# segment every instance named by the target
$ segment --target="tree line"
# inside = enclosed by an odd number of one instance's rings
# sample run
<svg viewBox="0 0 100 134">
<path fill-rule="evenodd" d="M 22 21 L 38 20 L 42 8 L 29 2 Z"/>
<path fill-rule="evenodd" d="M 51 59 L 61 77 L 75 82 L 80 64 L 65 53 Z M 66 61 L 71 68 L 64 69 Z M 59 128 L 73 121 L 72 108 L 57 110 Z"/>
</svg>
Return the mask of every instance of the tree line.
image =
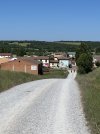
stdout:
<svg viewBox="0 0 100 134">
<path fill-rule="evenodd" d="M 0 41 L 0 53 L 7 53 L 5 52 L 15 54 L 18 56 L 29 55 L 48 55 L 53 52 L 66 52 L 66 53 L 70 51 L 76 51 L 79 46 L 80 45 L 77 45 L 73 44 L 74 41 L 69 41 L 69 44 L 67 43 L 66 45 L 64 41 L 64 44 L 62 40 L 62 43 L 58 42 L 53 42 L 37 41 Z M 83 42 L 86 43 L 90 48 L 91 46 L 91 51 L 96 52 L 98 55 L 100 52 L 100 42 Z M 72 42 L 72 44 L 71 44 L 70 42 Z M 76 42 L 78 42 L 77 40 Z M 83 43 L 82 41 L 81 43 Z"/>
</svg>

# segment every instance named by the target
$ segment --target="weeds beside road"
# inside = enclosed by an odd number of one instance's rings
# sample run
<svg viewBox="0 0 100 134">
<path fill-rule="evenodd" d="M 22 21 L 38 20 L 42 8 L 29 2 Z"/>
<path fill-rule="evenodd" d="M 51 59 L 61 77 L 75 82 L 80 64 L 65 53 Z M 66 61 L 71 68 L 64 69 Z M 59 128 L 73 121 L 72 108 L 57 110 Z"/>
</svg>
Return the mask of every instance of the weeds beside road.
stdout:
<svg viewBox="0 0 100 134">
<path fill-rule="evenodd" d="M 3 71 L 0 70 L 0 92 L 1 92 L 10 88 L 19 84 L 21 84 L 27 82 L 41 79 L 56 78 L 66 78 L 68 74 L 68 72 L 63 70 L 52 70 L 46 74 L 42 75 L 37 75 L 39 76 L 23 73 L 17 72 Z"/>
<path fill-rule="evenodd" d="M 87 121 L 88 121 L 92 131 L 92 134 L 100 134 L 100 68 L 97 69 L 90 73 L 85 75 L 79 75 L 77 76 L 77 80 L 80 86 L 80 88 L 82 92 L 82 97 L 83 101 L 84 109 L 86 115 Z"/>
</svg>

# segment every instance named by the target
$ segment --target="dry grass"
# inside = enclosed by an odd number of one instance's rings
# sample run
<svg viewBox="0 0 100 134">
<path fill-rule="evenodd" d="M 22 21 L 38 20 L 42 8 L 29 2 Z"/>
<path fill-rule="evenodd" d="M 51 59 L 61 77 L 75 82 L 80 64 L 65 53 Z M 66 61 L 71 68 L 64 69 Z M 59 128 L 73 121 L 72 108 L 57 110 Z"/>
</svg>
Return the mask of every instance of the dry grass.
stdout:
<svg viewBox="0 0 100 134">
<path fill-rule="evenodd" d="M 55 78 L 66 78 L 68 74 L 68 72 L 66 72 L 63 70 L 52 70 L 48 73 L 43 75 L 37 75 L 39 76 L 23 73 L 14 72 L 6 71 L 0 71 L 0 92 L 1 92 L 10 88 L 16 85 L 31 81 L 42 79 Z"/>
</svg>

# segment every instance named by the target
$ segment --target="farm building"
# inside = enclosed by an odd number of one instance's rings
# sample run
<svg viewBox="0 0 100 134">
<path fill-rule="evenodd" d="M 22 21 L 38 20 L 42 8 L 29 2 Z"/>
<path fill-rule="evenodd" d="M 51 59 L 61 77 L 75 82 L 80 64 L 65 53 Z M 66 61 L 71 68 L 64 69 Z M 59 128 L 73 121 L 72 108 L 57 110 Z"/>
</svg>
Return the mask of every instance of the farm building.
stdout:
<svg viewBox="0 0 100 134">
<path fill-rule="evenodd" d="M 59 66 L 59 61 L 57 60 L 50 60 L 50 67 L 53 68 L 58 68 L 59 67 L 58 64 Z"/>
<path fill-rule="evenodd" d="M 72 57 L 75 58 L 76 52 L 68 52 L 68 54 L 67 52 L 68 56 L 72 58 Z"/>
<path fill-rule="evenodd" d="M 0 58 L 0 64 L 5 63 L 10 61 L 10 59 L 8 58 Z"/>
<path fill-rule="evenodd" d="M 15 60 L 4 63 L 1 64 L 0 67 L 1 70 L 7 70 L 12 71 L 23 72 L 32 74 L 36 75 L 41 74 L 43 74 L 42 69 L 42 63 L 38 61 L 35 61 L 30 58 L 22 58 Z"/>
<path fill-rule="evenodd" d="M 52 55 L 57 58 L 63 57 L 67 57 L 67 54 L 64 52 L 55 52 L 57 53 L 53 53 Z"/>
<path fill-rule="evenodd" d="M 36 57 L 31 57 L 35 60 L 40 61 L 42 62 L 44 67 L 49 67 L 49 57 L 47 56 L 38 56 Z"/>
<path fill-rule="evenodd" d="M 60 57 L 58 58 L 59 64 L 59 68 L 68 68 L 71 63 L 71 58 L 64 57 Z"/>
<path fill-rule="evenodd" d="M 12 56 L 12 54 L 10 53 L 0 53 L 0 58 L 5 58 L 3 57 L 7 58 L 11 58 Z"/>
<path fill-rule="evenodd" d="M 94 63 L 98 61 L 100 62 L 100 55 L 94 55 L 93 60 Z"/>
</svg>

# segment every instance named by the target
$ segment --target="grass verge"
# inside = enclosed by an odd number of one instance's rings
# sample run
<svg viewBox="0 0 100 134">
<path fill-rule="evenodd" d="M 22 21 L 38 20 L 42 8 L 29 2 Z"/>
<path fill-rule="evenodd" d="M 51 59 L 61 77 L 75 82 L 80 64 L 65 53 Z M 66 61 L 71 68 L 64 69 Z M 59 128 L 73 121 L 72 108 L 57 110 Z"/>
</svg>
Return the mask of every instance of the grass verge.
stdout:
<svg viewBox="0 0 100 134">
<path fill-rule="evenodd" d="M 100 68 L 97 69 L 90 73 L 85 75 L 79 75 L 77 76 L 77 80 L 80 86 L 80 88 L 82 92 L 82 97 L 83 101 L 84 109 L 86 116 L 86 118 L 90 126 L 92 133 L 93 134 L 100 134 Z"/>
<path fill-rule="evenodd" d="M 13 72 L 0 70 L 0 92 L 1 92 L 10 88 L 19 84 L 21 84 L 27 82 L 41 79 L 56 78 L 66 78 L 68 74 L 68 72 L 63 70 L 49 70 L 51 71 L 43 75 L 37 75 L 39 76 L 23 73 Z"/>
</svg>

